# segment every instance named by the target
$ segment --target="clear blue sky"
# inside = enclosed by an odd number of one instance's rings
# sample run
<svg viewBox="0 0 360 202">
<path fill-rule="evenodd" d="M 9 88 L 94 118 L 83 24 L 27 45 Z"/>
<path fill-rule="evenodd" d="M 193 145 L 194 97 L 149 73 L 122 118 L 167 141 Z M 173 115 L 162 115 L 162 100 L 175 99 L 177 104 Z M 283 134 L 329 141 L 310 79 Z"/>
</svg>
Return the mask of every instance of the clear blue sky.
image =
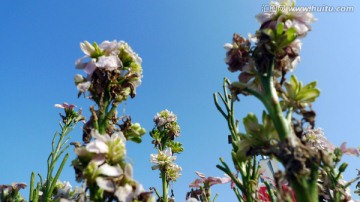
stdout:
<svg viewBox="0 0 360 202">
<path fill-rule="evenodd" d="M 69 102 L 83 108 L 87 116 L 91 101 L 81 98 L 77 100 L 77 91 L 73 81 L 73 75 L 82 72 L 75 69 L 74 64 L 75 60 L 83 55 L 79 47 L 79 41 L 126 40 L 142 58 L 144 73 L 143 83 L 138 89 L 136 99 L 126 102 L 126 111 L 149 132 L 153 126 L 153 116 L 162 109 L 168 109 L 177 114 L 182 133 L 179 140 L 184 143 L 185 151 L 178 156 L 177 163 L 184 168 L 180 179 L 174 185 L 176 201 L 183 202 L 188 189 L 188 184 L 196 178 L 195 171 L 201 171 L 207 175 L 220 176 L 224 175 L 215 167 L 219 157 L 223 157 L 230 163 L 230 147 L 227 143 L 228 130 L 224 121 L 213 105 L 212 93 L 221 90 L 222 80 L 225 76 L 234 80 L 238 75 L 229 73 L 223 61 L 225 54 L 223 44 L 231 41 L 234 31 L 241 34 L 254 33 L 259 26 L 254 17 L 268 1 L 214 0 L 140 0 L 72 1 L 2 0 L 0 4 L 0 70 L 1 74 L 0 85 L 0 150 L 2 154 L 0 164 L 0 184 L 8 184 L 14 181 L 29 183 L 30 173 L 34 171 L 46 175 L 46 160 L 51 148 L 50 144 L 53 133 L 58 130 L 59 110 L 52 107 L 56 103 Z M 319 20 L 313 24 L 313 29 L 303 41 L 302 60 L 295 72 L 298 78 L 306 82 L 317 80 L 322 91 L 320 97 L 313 107 L 317 113 L 317 126 L 323 128 L 329 140 L 338 146 L 344 141 L 348 141 L 348 146 L 359 146 L 360 106 L 360 72 L 358 60 L 360 56 L 360 29 L 358 25 L 360 18 L 360 0 L 309 0 L 298 3 L 302 5 L 354 6 L 355 11 L 346 13 L 314 13 Z M 157 171 L 152 171 L 149 156 L 154 151 L 147 133 L 140 145 L 128 143 L 128 159 L 134 162 L 135 178 L 146 187 L 154 186 L 161 187 Z M 237 118 L 241 119 L 248 112 L 259 113 L 263 108 L 254 98 L 243 98 L 241 103 L 237 103 Z M 213 187 L 213 193 L 220 192 L 219 201 L 236 201 L 228 185 Z M 360 158 L 346 158 L 351 162 L 345 179 L 349 180 L 356 175 L 356 168 L 360 169 Z M 68 180 L 74 185 L 74 170 L 67 165 L 60 180 Z M 80 125 L 71 135 L 74 141 L 81 139 Z"/>
</svg>

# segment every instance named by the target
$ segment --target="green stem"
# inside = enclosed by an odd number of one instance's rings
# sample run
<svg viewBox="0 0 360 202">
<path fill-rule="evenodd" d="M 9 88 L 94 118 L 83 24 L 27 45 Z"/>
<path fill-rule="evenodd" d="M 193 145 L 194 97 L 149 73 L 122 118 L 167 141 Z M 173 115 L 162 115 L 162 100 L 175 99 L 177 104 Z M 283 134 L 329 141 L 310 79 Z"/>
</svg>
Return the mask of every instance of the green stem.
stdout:
<svg viewBox="0 0 360 202">
<path fill-rule="evenodd" d="M 33 172 L 31 173 L 30 188 L 29 201 L 32 202 L 33 200 L 34 189 L 35 177 L 35 173 Z"/>
<path fill-rule="evenodd" d="M 163 192 L 163 202 L 168 202 L 168 188 L 166 175 L 166 171 L 161 171 L 162 184 Z"/>
<path fill-rule="evenodd" d="M 318 191 L 316 181 L 306 181 L 306 178 L 301 178 L 303 179 L 295 179 L 291 181 L 293 190 L 294 190 L 295 194 L 296 201 L 313 202 L 318 202 Z"/>
<path fill-rule="evenodd" d="M 265 181 L 264 182 L 264 183 L 266 186 L 270 200 L 272 201 L 270 202 L 275 202 L 275 199 L 274 194 L 269 183 Z"/>
<path fill-rule="evenodd" d="M 274 63 L 275 59 L 274 56 L 269 64 L 269 66 L 268 71 L 266 76 L 262 75 L 258 75 L 263 79 L 261 79 L 265 92 L 265 99 L 262 100 L 269 114 L 273 121 L 275 127 L 279 135 L 280 140 L 282 140 L 286 139 L 286 137 L 290 136 L 289 128 L 289 124 L 284 116 L 282 111 L 274 84 L 274 78 L 273 73 L 274 75 L 275 61 Z"/>
<path fill-rule="evenodd" d="M 218 194 L 216 194 L 213 200 L 213 202 L 216 202 L 216 200 L 218 196 Z"/>
<path fill-rule="evenodd" d="M 309 177 L 301 177 L 303 176 L 293 177 L 290 181 L 295 194 L 296 201 L 319 202 L 318 201 L 318 189 L 317 185 L 318 173 L 318 166 L 314 164 L 312 164 L 311 169 L 311 173 Z"/>
</svg>

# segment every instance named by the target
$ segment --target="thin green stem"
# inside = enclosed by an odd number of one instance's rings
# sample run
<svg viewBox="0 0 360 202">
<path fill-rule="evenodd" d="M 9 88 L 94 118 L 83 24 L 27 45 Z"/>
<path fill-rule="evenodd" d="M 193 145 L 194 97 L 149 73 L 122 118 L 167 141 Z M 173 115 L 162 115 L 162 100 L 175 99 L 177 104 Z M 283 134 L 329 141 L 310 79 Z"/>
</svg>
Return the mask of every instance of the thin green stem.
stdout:
<svg viewBox="0 0 360 202">
<path fill-rule="evenodd" d="M 275 199 L 274 194 L 269 183 L 265 181 L 264 182 L 264 183 L 266 186 L 269 197 L 271 201 L 271 202 L 275 202 Z"/>
<path fill-rule="evenodd" d="M 168 186 L 167 182 L 166 171 L 161 171 L 162 184 L 163 194 L 163 202 L 168 202 Z"/>
<path fill-rule="evenodd" d="M 33 172 L 31 173 L 30 188 L 29 201 L 32 202 L 33 200 L 34 189 L 35 177 L 35 173 Z"/>
<path fill-rule="evenodd" d="M 233 190 L 239 202 L 241 202 L 245 201 L 243 197 L 241 195 L 239 191 L 235 186 L 233 189 Z"/>
<path fill-rule="evenodd" d="M 213 202 L 216 202 L 216 200 L 218 196 L 218 194 L 216 194 L 213 200 Z"/>
</svg>

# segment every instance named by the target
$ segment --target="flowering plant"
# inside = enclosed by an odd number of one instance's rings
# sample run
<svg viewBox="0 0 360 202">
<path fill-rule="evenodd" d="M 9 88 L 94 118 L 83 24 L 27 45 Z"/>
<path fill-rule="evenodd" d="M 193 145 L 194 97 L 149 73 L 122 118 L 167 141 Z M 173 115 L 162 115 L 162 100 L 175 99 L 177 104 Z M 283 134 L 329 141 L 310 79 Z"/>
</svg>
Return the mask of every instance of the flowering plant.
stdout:
<svg viewBox="0 0 360 202">
<path fill-rule="evenodd" d="M 231 83 L 228 79 L 224 79 L 224 89 L 223 93 L 214 94 L 215 105 L 222 115 L 227 121 L 231 135 L 232 153 L 232 158 L 236 171 L 240 173 L 241 179 L 232 173 L 230 168 L 221 158 L 221 165 L 216 166 L 229 175 L 236 185 L 235 193 L 240 201 L 259 201 L 258 186 L 259 168 L 255 159 L 257 155 L 268 156 L 277 160 L 282 163 L 285 169 L 284 173 L 280 171 L 275 174 L 275 188 L 265 181 L 271 201 L 291 201 L 290 193 L 283 191 L 282 182 L 287 181 L 295 194 L 296 201 L 317 201 L 321 200 L 336 201 L 348 201 L 351 197 L 347 192 L 347 188 L 351 182 L 356 181 L 359 177 L 348 183 L 343 182 L 341 175 L 347 167 L 347 162 L 339 165 L 342 154 L 352 154 L 359 155 L 359 150 L 346 148 L 344 143 L 340 148 L 335 148 L 325 137 L 320 129 L 315 129 L 316 112 L 312 109 L 312 104 L 320 94 L 320 90 L 316 86 L 316 81 L 303 85 L 296 76 L 292 74 L 288 82 L 287 74 L 293 71 L 300 60 L 301 39 L 311 30 L 311 23 L 316 20 L 310 12 L 297 12 L 293 9 L 288 9 L 284 11 L 276 10 L 262 13 L 256 16 L 261 25 L 256 33 L 247 38 L 234 34 L 232 43 L 228 43 L 224 46 L 227 51 L 225 62 L 228 66 L 229 71 L 233 72 L 240 71 L 238 81 Z M 262 102 L 265 108 L 260 121 L 255 114 L 250 113 L 243 120 L 245 132 L 239 132 L 238 127 L 239 122 L 234 117 L 234 101 L 239 100 L 238 95 L 253 96 Z M 271 3 L 280 6 L 290 8 L 295 6 L 295 1 L 286 0 Z M 218 100 L 219 96 L 224 104 L 225 110 L 220 104 Z"/>
<path fill-rule="evenodd" d="M 158 200 L 165 202 L 174 201 L 173 194 L 169 199 L 168 194 L 169 184 L 176 181 L 178 177 L 180 177 L 182 169 L 180 166 L 174 163 L 177 157 L 173 155 L 182 152 L 183 150 L 182 144 L 179 142 L 174 142 L 175 138 L 180 136 L 180 127 L 177 122 L 177 117 L 172 111 L 164 110 L 156 114 L 154 118 L 155 126 L 149 135 L 153 138 L 152 144 L 153 143 L 155 148 L 158 150 L 158 154 L 150 154 L 151 160 L 150 158 L 151 163 L 156 164 L 151 168 L 154 170 L 158 169 L 160 172 L 160 177 L 162 180 L 162 189 L 163 193 L 161 197 L 156 190 L 156 188 L 152 188 L 158 196 Z"/>
<path fill-rule="evenodd" d="M 332 201 L 336 202 L 352 201 L 349 185 L 357 182 L 355 193 L 360 195 L 360 171 L 353 180 L 345 181 L 343 175 L 349 165 L 341 160 L 343 155 L 360 156 L 360 148 L 350 148 L 344 143 L 337 147 L 330 143 L 321 128 L 316 128 L 316 113 L 312 106 L 320 94 L 316 81 L 304 84 L 292 73 L 300 62 L 301 41 L 311 29 L 311 24 L 316 20 L 310 12 L 294 10 L 295 2 L 290 0 L 280 0 L 271 4 L 276 7 L 287 7 L 287 10 L 274 10 L 256 15 L 261 27 L 255 33 L 247 38 L 234 33 L 232 42 L 224 45 L 226 52 L 225 62 L 230 72 L 239 72 L 237 81 L 231 83 L 229 79 L 224 79 L 223 92 L 214 94 L 215 105 L 222 116 L 226 119 L 230 134 L 229 139 L 233 168 L 221 158 L 218 168 L 225 173 L 225 177 L 207 177 L 202 173 L 196 172 L 198 178 L 189 184 L 191 191 L 186 194 L 186 202 L 215 202 L 218 195 L 211 196 L 212 185 L 229 183 L 238 201 L 242 202 L 263 201 Z M 119 115 L 117 108 L 130 98 L 135 98 L 137 89 L 142 81 L 142 60 L 125 41 L 105 41 L 99 44 L 85 41 L 79 45 L 85 55 L 75 62 L 76 68 L 84 71 L 86 75 L 76 74 L 74 80 L 79 96 L 90 100 L 94 103 L 90 108 L 90 117 L 86 120 L 81 110 L 75 111 L 76 106 L 68 103 L 56 104 L 55 107 L 63 109 L 64 113 L 60 115 L 60 131 L 53 136 L 51 152 L 47 160 L 47 173 L 44 175 L 31 173 L 29 202 L 47 201 L 76 202 L 100 201 L 137 202 L 175 202 L 174 194 L 171 185 L 177 181 L 181 175 L 182 167 L 174 163 L 178 155 L 184 151 L 182 144 L 176 140 L 181 134 L 176 114 L 166 109 L 156 114 L 154 118 L 155 127 L 149 132 L 156 152 L 150 155 L 151 168 L 160 174 L 162 185 L 161 195 L 154 186 L 147 192 L 138 181 L 134 179 L 132 163 L 127 159 L 127 150 L 128 140 L 140 144 L 146 131 L 139 123 L 134 123 L 128 114 Z M 247 114 L 242 120 L 244 130 L 240 130 L 239 122 L 235 117 L 235 103 L 239 100 L 239 96 L 255 96 L 265 107 L 260 117 L 253 113 Z M 26 183 L 14 183 L 10 185 L 0 185 L 0 201 L 26 201 L 19 192 L 26 187 Z M 72 144 L 77 157 L 70 163 L 75 171 L 75 178 L 83 186 L 73 188 L 69 182 L 60 180 L 62 171 L 69 157 L 68 149 Z M 83 122 L 82 142 L 70 142 L 69 134 L 79 122 Z M 270 177 L 263 170 L 265 161 L 271 169 Z M 283 169 L 274 169 L 273 162 L 281 162 Z"/>
</svg>

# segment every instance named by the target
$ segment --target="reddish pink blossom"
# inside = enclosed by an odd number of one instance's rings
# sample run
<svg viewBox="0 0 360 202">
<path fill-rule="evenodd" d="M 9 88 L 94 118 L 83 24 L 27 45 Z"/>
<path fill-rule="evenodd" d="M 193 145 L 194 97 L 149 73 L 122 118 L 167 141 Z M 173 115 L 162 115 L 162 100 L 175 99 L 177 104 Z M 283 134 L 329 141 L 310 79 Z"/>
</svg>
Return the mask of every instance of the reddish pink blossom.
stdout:
<svg viewBox="0 0 360 202">
<path fill-rule="evenodd" d="M 203 183 L 204 185 L 209 187 L 216 184 L 223 184 L 227 183 L 231 181 L 231 178 L 229 176 L 223 177 L 211 177 L 211 176 L 206 178 L 204 174 L 196 171 L 196 173 L 200 178 L 197 179 L 188 186 L 190 187 L 199 188 Z"/>
<path fill-rule="evenodd" d="M 12 183 L 12 185 L 0 185 L 0 192 L 5 190 L 6 189 L 11 192 L 12 190 L 16 190 L 16 191 L 21 189 L 25 189 L 27 185 L 25 183 L 21 182 L 16 182 Z"/>
<path fill-rule="evenodd" d="M 353 155 L 358 156 L 360 156 L 360 152 L 359 149 L 353 148 L 347 148 L 346 145 L 347 143 L 345 142 L 341 144 L 340 149 L 343 154 Z"/>
<path fill-rule="evenodd" d="M 55 104 L 54 107 L 59 108 L 68 109 L 72 109 L 76 107 L 74 104 L 69 104 L 66 102 L 62 103 L 64 104 Z"/>
</svg>

